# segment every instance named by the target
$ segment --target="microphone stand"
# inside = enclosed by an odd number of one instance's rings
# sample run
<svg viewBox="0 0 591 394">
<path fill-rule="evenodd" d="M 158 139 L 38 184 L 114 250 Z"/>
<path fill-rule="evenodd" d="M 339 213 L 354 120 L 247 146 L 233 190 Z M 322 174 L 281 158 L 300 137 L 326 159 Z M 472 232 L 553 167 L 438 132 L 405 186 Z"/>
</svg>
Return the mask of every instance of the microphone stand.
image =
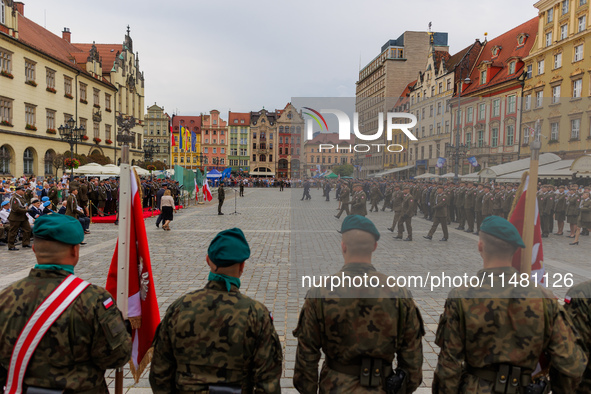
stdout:
<svg viewBox="0 0 591 394">
<path fill-rule="evenodd" d="M 242 213 L 237 212 L 237 197 L 236 195 L 237 191 L 234 187 L 233 189 L 235 193 L 235 210 L 232 214 L 231 212 L 230 215 L 239 215 Z"/>
</svg>

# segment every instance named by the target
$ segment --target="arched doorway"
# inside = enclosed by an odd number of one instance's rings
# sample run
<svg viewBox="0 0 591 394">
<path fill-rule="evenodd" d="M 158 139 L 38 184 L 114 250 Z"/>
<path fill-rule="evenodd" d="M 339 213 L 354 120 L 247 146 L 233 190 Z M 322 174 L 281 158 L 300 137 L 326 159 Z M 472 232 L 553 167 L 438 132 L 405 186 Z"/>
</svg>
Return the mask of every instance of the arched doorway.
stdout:
<svg viewBox="0 0 591 394">
<path fill-rule="evenodd" d="M 13 156 L 14 158 L 14 153 L 12 149 L 9 145 L 4 145 L 0 147 L 0 174 L 6 175 L 11 174 L 11 163 Z"/>
<path fill-rule="evenodd" d="M 23 174 L 28 175 L 33 175 L 34 173 L 34 149 L 32 148 L 26 148 L 23 154 Z"/>
</svg>

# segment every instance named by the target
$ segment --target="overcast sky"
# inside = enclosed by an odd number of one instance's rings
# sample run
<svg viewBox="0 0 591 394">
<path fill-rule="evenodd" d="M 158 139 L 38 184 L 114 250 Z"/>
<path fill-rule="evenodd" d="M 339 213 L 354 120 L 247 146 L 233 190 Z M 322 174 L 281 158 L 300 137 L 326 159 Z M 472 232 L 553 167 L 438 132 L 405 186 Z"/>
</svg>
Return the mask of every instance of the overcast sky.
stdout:
<svg viewBox="0 0 591 394">
<path fill-rule="evenodd" d="M 381 47 L 389 39 L 395 39 L 406 30 L 427 31 L 429 21 L 433 22 L 433 31 L 449 33 L 450 53 L 455 53 L 473 42 L 475 38 L 483 39 L 486 31 L 490 39 L 538 15 L 531 0 L 472 1 L 468 0 L 357 0 L 244 1 L 240 0 L 179 0 L 167 2 L 152 0 L 126 0 L 107 4 L 75 0 L 25 0 L 25 16 L 59 36 L 65 26 L 71 29 L 73 42 L 122 43 L 129 23 L 135 51 L 139 52 L 140 69 L 145 72 L 146 107 L 156 102 L 170 114 L 197 115 L 215 108 L 227 116 L 227 111 L 245 112 L 266 109 L 283 108 L 292 97 L 354 97 L 358 70 L 378 55 Z"/>
</svg>

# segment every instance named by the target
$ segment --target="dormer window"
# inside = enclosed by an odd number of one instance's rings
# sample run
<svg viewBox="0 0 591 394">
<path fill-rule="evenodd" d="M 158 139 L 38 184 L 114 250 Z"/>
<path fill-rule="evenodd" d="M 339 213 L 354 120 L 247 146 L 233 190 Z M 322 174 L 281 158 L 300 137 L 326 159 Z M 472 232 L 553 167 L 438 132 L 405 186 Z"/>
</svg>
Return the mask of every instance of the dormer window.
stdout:
<svg viewBox="0 0 591 394">
<path fill-rule="evenodd" d="M 492 58 L 497 58 L 499 54 L 502 47 L 498 46 L 496 46 L 492 48 Z"/>
<path fill-rule="evenodd" d="M 482 85 L 487 83 L 487 70 L 485 69 L 480 71 L 480 84 Z"/>
<path fill-rule="evenodd" d="M 509 63 L 509 75 L 511 75 L 515 73 L 516 65 L 516 61 L 513 61 Z"/>
<path fill-rule="evenodd" d="M 292 114 L 290 111 L 287 115 L 288 120 L 289 119 L 292 119 Z"/>
<path fill-rule="evenodd" d="M 528 35 L 524 33 L 522 33 L 518 35 L 517 40 L 517 48 L 518 48 L 522 47 L 525 43 L 528 37 Z"/>
</svg>

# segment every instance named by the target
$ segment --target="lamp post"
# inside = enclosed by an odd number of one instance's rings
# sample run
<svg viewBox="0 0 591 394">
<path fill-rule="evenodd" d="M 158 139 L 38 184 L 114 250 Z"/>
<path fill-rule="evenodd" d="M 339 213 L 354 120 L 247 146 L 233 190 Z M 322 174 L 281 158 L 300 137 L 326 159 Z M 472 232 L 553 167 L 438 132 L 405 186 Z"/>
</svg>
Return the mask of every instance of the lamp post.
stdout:
<svg viewBox="0 0 591 394">
<path fill-rule="evenodd" d="M 523 102 L 524 94 L 524 89 L 525 81 L 527 77 L 527 73 L 524 71 L 517 79 L 517 80 L 520 84 L 521 88 L 521 99 L 519 115 L 519 128 L 518 151 L 517 160 L 519 160 L 520 159 L 522 139 L 522 119 L 524 100 Z"/>
<path fill-rule="evenodd" d="M 71 168 L 70 180 L 73 180 L 73 156 L 74 146 L 78 144 L 79 141 L 82 141 L 82 137 L 85 136 L 86 129 L 82 126 L 78 127 L 76 121 L 72 118 L 71 118 L 65 122 L 65 125 L 60 125 L 58 128 L 61 139 L 66 142 L 69 143 L 70 147 L 71 159 L 72 163 Z"/>
<path fill-rule="evenodd" d="M 459 144 L 457 140 L 455 145 L 447 143 L 445 145 L 445 152 L 446 156 L 451 156 L 454 162 L 454 182 L 458 183 L 459 177 L 459 165 L 460 161 L 466 154 L 469 149 L 469 146 L 465 144 Z"/>
<path fill-rule="evenodd" d="M 213 159 L 212 157 L 212 163 L 216 168 L 217 169 L 218 164 L 219 166 L 220 160 L 218 157 L 214 157 Z"/>
<path fill-rule="evenodd" d="M 153 161 L 154 154 L 158 154 L 160 151 L 158 145 L 154 143 L 153 139 L 148 140 L 150 141 L 144 143 L 144 165 L 147 161 L 148 162 L 152 163 Z M 153 179 L 153 171 L 150 171 L 151 179 L 152 181 Z"/>
</svg>

